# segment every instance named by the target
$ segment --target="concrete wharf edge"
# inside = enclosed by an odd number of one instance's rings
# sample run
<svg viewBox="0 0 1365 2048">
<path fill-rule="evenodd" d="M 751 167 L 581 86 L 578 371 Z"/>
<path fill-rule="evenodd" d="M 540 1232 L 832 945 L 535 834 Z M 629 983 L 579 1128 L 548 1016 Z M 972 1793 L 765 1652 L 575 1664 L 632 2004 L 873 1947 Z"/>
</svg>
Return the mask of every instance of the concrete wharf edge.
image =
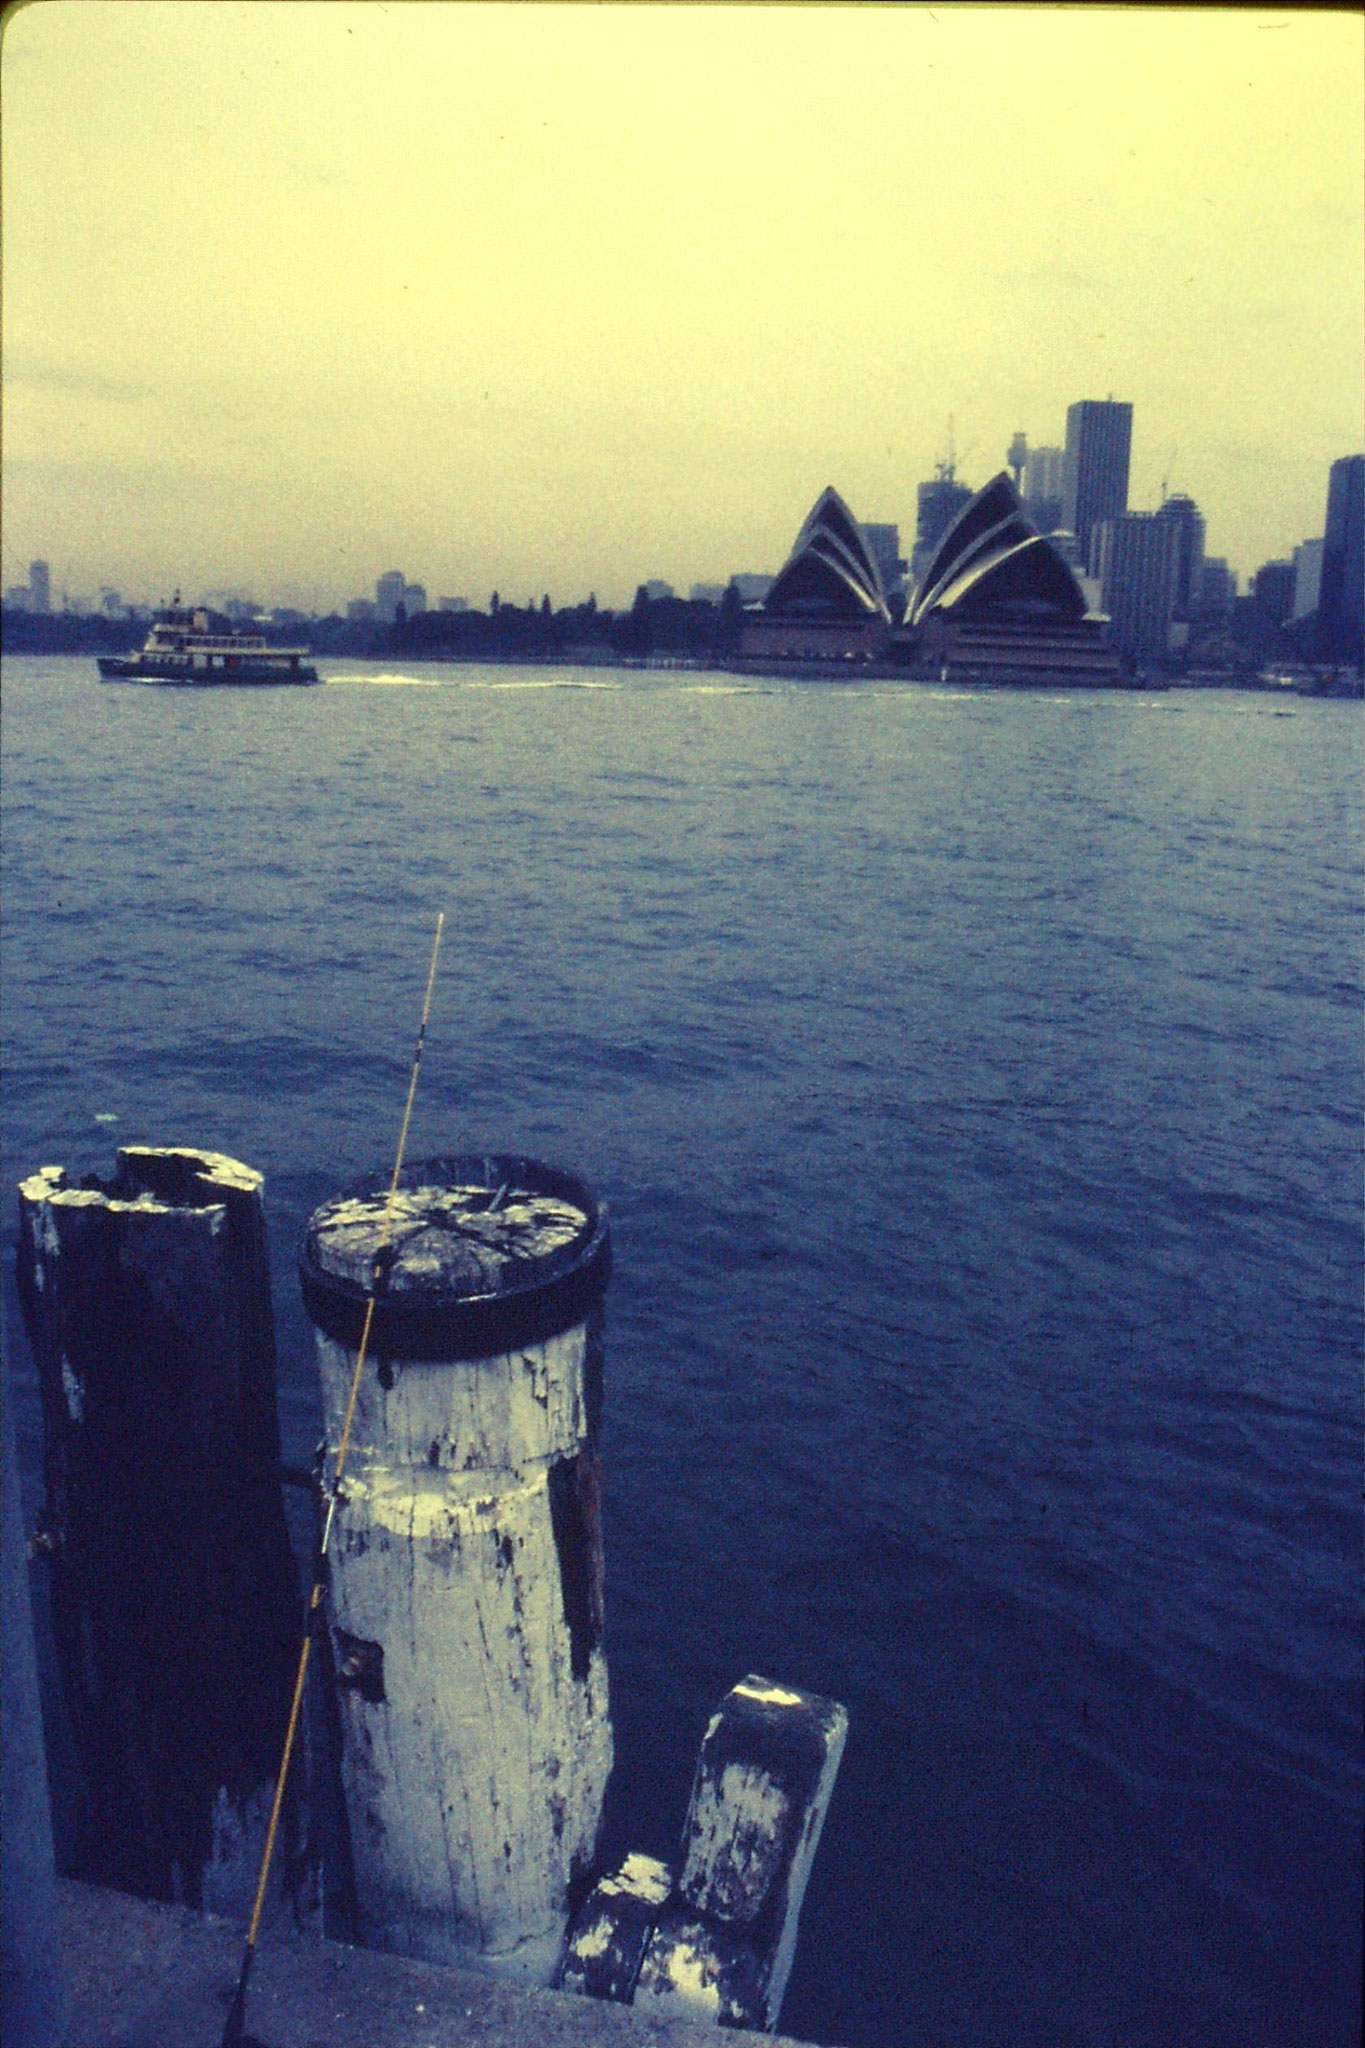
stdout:
<svg viewBox="0 0 1365 2048">
<path fill-rule="evenodd" d="M 675 2019 L 656 2019 L 621 2005 L 563 1993 L 519 1987 L 452 1967 L 312 1939 L 268 1940 L 263 1937 L 253 1964 L 245 2030 L 268 2048 L 586 2048 L 802 2048 L 788 2037 Z M 65 1879 L 59 1883 L 59 1909 L 69 2002 L 69 2040 L 82 2048 L 218 2048 L 241 1961 L 243 1934 L 228 1920 Z"/>
</svg>

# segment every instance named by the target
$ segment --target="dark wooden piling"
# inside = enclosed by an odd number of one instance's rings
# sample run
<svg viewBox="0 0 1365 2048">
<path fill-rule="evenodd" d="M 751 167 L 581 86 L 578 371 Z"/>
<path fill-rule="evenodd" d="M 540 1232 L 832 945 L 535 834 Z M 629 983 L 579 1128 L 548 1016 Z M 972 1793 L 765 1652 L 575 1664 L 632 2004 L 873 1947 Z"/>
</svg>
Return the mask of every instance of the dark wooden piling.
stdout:
<svg viewBox="0 0 1365 2048">
<path fill-rule="evenodd" d="M 627 2005 L 632 2001 L 643 1960 L 661 1912 L 673 1891 L 674 1875 L 669 1866 L 647 1855 L 631 1852 L 613 1872 L 600 1879 L 577 1913 L 558 1979 L 559 1989 Z"/>
<path fill-rule="evenodd" d="M 69 2038 L 67 1993 L 58 1919 L 58 1902 L 45 1749 L 30 1598 L 30 1576 L 22 1518 L 18 1464 L 6 1360 L 0 1348 L 0 1643 L 4 1646 L 0 1662 L 0 2038 L 12 2048 L 63 2048 Z"/>
<path fill-rule="evenodd" d="M 842 1704 L 750 1675 L 728 1693 L 707 1728 L 698 1760 L 675 1878 L 666 1865 L 635 1854 L 595 1887 L 575 1917 L 559 1979 L 563 1989 L 639 2007 L 657 2018 L 706 2019 L 723 2026 L 775 2029 L 794 1954 L 801 1904 L 845 1743 L 848 1716 Z"/>
<path fill-rule="evenodd" d="M 581 1181 L 524 1157 L 459 1157 L 405 1168 L 392 1204 L 383 1174 L 325 1205 L 310 1220 L 301 1267 L 306 1303 L 316 1328 L 330 1471 L 341 1439 L 370 1299 L 375 1303 L 329 1555 L 328 1609 L 344 1733 L 342 1775 L 350 1824 L 360 1936 L 368 1945 L 546 1985 L 559 1965 L 569 1907 L 592 1873 L 612 1752 L 605 1663 L 597 1439 L 602 1393 L 602 1306 L 610 1259 L 605 1212 Z"/>
<path fill-rule="evenodd" d="M 114 1178 L 73 1183 L 62 1168 L 45 1168 L 21 1183 L 18 1276 L 25 1321 L 39 1375 L 44 1416 L 46 1508 L 40 1543 L 49 1561 L 55 1646 L 76 1751 L 77 1797 L 73 1874 L 153 1897 L 246 1917 L 288 1711 L 302 1608 L 280 1491 L 274 1343 L 260 1174 L 222 1155 L 187 1148 L 121 1149 Z M 271 1908 L 307 1920 L 314 1904 L 296 1787 L 289 1798 Z"/>
<path fill-rule="evenodd" d="M 713 1717 L 701 1745 L 681 1847 L 681 1866 L 676 1893 L 661 1915 L 641 1966 L 634 2002 L 652 2011 L 711 2016 L 724 2024 L 775 2029 L 795 1949 L 800 1909 L 846 1739 L 847 1711 L 840 1703 L 750 1674 L 729 1691 Z"/>
</svg>

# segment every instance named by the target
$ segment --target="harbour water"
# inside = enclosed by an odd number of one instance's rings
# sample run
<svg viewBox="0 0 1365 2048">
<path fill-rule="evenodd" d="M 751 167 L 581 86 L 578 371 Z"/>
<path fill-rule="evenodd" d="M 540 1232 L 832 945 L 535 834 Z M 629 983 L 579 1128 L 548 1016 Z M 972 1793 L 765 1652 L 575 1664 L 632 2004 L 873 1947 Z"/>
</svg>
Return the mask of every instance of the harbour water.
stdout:
<svg viewBox="0 0 1365 2048">
<path fill-rule="evenodd" d="M 855 2048 L 1346 2048 L 1358 2031 L 1361 1882 L 1361 707 L 1237 693 L 980 695 L 887 683 L 807 684 L 699 674 L 333 664 L 315 691 L 172 691 L 99 684 L 91 661 L 7 660 L 3 703 L 5 1306 L 30 1479 L 38 1460 L 34 1391 L 13 1297 L 14 1181 L 41 1163 L 108 1172 L 117 1142 L 194 1142 L 233 1153 L 267 1173 L 287 1455 L 307 1463 L 319 1428 L 313 1354 L 293 1269 L 304 1220 L 319 1200 L 392 1156 L 436 910 L 448 929 L 410 1155 L 483 1148 L 539 1154 L 593 1180 L 614 1217 L 605 1432 L 608 1627 L 618 1755 L 609 1819 L 613 1845 L 669 1853 L 708 1711 L 750 1669 L 845 1700 L 851 1739 L 810 1888 L 783 2026 Z"/>
</svg>

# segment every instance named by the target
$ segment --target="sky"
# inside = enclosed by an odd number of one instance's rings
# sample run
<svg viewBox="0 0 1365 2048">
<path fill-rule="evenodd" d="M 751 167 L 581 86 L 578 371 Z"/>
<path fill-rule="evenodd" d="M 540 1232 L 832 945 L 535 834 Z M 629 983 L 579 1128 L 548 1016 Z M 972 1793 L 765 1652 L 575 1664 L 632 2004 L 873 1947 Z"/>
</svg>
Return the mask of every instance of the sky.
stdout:
<svg viewBox="0 0 1365 2048">
<path fill-rule="evenodd" d="M 1070 401 L 1112 395 L 1134 404 L 1131 506 L 1185 490 L 1206 514 L 1208 547 L 1243 575 L 1322 531 L 1328 466 L 1365 443 L 1365 19 L 1351 12 L 997 6 L 566 5 L 473 0 L 32 0 L 6 16 L 0 55 L 3 191 L 3 584 L 25 581 L 31 556 L 49 559 L 54 589 L 145 598 L 236 587 L 265 602 L 339 606 L 395 567 L 437 596 L 620 604 L 652 576 L 679 587 L 780 567 L 819 489 L 832 482 L 863 521 L 897 521 L 908 553 L 919 485 L 954 445 L 960 477 L 978 486 L 1003 467 L 1012 434 L 1059 445 Z"/>
</svg>

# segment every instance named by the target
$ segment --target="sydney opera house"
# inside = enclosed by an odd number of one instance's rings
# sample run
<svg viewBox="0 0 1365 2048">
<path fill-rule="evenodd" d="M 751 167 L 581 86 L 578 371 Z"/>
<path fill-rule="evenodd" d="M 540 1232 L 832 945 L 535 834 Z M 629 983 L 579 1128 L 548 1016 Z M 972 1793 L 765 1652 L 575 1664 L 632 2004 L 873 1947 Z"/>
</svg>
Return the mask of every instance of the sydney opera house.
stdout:
<svg viewBox="0 0 1365 2048">
<path fill-rule="evenodd" d="M 1117 657 L 1105 642 L 1101 620 L 1091 617 L 1077 577 L 1056 546 L 1032 526 L 1009 474 L 1001 472 L 963 507 L 921 570 L 901 624 L 895 624 L 875 559 L 857 522 L 837 491 L 827 487 L 810 512 L 761 609 L 745 616 L 740 647 L 745 664 L 835 665 L 841 674 L 857 663 L 958 682 L 1025 683 L 1038 680 L 1112 686 L 1125 680 Z"/>
</svg>

